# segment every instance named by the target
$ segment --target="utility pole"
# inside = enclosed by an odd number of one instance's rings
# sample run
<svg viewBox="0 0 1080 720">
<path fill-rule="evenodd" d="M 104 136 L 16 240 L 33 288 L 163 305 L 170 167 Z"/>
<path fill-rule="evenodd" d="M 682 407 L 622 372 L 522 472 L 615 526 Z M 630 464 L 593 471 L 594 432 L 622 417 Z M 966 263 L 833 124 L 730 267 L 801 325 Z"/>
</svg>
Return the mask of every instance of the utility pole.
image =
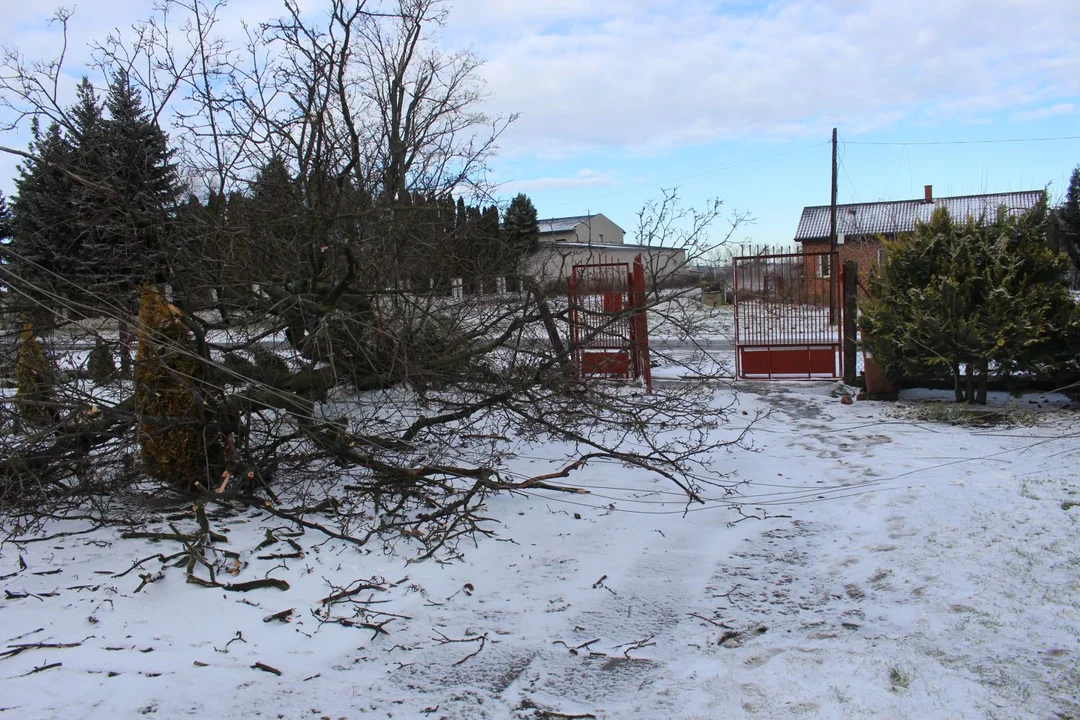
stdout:
<svg viewBox="0 0 1080 720">
<path fill-rule="evenodd" d="M 835 252 L 837 248 L 837 229 L 836 225 L 837 207 L 837 128 L 834 127 L 832 131 L 832 156 L 831 179 L 830 229 L 830 251 Z"/>
<path fill-rule="evenodd" d="M 837 322 L 837 316 L 838 304 L 842 302 L 841 298 L 834 296 L 835 290 L 840 288 L 835 279 L 841 271 L 839 265 L 837 252 L 837 228 L 836 224 L 837 208 L 837 127 L 832 130 L 831 199 L 830 208 L 830 255 L 828 256 L 830 292 L 830 305 L 829 312 L 831 325 Z"/>
</svg>

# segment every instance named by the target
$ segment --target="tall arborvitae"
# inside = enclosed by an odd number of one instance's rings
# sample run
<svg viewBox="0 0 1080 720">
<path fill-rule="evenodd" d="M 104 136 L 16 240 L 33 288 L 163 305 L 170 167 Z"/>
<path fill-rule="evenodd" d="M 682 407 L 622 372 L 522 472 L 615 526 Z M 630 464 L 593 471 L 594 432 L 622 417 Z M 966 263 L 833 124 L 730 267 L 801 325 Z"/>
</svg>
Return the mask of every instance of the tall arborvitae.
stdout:
<svg viewBox="0 0 1080 720">
<path fill-rule="evenodd" d="M 167 304 L 155 288 L 144 284 L 140 297 L 138 346 L 134 386 L 136 410 L 139 418 L 137 431 L 144 468 L 150 476 L 185 491 L 192 490 L 198 481 L 206 489 L 209 477 L 216 477 L 220 464 L 220 448 L 208 440 L 206 402 L 200 403 L 198 390 L 205 393 L 206 387 L 197 387 L 204 370 L 194 351 L 194 343 L 189 332 L 173 314 L 173 308 Z"/>
<path fill-rule="evenodd" d="M 483 240 L 480 208 L 467 204 L 465 218 L 464 247 L 461 249 L 465 291 L 470 294 L 481 292 L 483 283 L 481 267 L 483 253 L 485 244 Z"/>
<path fill-rule="evenodd" d="M 494 289 L 494 278 L 505 273 L 505 255 L 501 240 L 499 212 L 497 206 L 491 205 L 481 211 L 479 227 L 478 249 L 480 253 L 478 271 L 484 278 L 485 288 Z"/>
<path fill-rule="evenodd" d="M 439 292 L 449 292 L 451 277 L 454 277 L 455 267 L 456 239 L 456 218 L 457 212 L 454 198 L 448 194 L 437 200 L 437 216 L 432 257 L 433 261 L 430 265 L 429 285 Z"/>
<path fill-rule="evenodd" d="M 44 353 L 31 322 L 24 322 L 21 332 L 16 354 L 15 374 L 17 385 L 15 400 L 20 416 L 24 423 L 33 426 L 48 425 L 55 421 L 58 415 L 55 391 L 55 378 L 53 370 Z"/>
<path fill-rule="evenodd" d="M 471 239 L 471 229 L 469 225 L 466 205 L 463 197 L 458 197 L 455 204 L 454 231 L 448 239 L 449 257 L 448 268 L 451 278 L 463 278 L 467 273 L 468 264 L 466 255 Z"/>
</svg>

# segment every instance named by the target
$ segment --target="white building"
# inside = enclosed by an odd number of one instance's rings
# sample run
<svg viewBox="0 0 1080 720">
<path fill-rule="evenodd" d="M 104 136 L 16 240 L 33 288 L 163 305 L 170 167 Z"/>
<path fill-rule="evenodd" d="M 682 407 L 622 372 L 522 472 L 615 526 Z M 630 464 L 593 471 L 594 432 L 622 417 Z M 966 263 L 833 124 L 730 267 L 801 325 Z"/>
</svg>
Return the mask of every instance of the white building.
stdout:
<svg viewBox="0 0 1080 720">
<path fill-rule="evenodd" d="M 539 248 L 526 259 L 525 271 L 542 285 L 563 281 L 569 277 L 575 264 L 610 262 L 632 263 L 637 255 L 641 254 L 645 266 L 646 280 L 649 285 L 685 282 L 690 276 L 685 249 L 628 244 L 624 242 L 625 231 L 602 214 L 538 220 Z"/>
</svg>

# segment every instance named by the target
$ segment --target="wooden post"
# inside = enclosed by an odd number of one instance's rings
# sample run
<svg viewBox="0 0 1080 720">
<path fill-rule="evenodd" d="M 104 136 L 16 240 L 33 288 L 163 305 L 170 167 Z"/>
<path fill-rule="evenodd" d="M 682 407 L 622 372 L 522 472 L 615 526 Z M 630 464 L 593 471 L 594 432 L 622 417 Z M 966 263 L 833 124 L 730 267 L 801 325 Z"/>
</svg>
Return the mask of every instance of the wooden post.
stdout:
<svg viewBox="0 0 1080 720">
<path fill-rule="evenodd" d="M 844 305 L 843 348 L 843 379 L 845 384 L 854 385 L 856 375 L 857 331 L 857 299 L 858 265 L 855 261 L 845 261 L 842 266 L 843 300 Z"/>
</svg>

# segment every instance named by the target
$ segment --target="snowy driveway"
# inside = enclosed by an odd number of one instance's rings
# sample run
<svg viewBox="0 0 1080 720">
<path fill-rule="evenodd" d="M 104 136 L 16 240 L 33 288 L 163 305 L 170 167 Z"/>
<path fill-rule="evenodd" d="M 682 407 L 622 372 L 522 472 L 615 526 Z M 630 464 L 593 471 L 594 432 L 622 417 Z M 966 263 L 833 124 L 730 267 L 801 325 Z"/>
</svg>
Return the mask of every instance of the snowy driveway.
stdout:
<svg viewBox="0 0 1080 720">
<path fill-rule="evenodd" d="M 176 550 L 103 530 L 2 549 L 0 616 L 0 718 L 88 717 L 475 718 L 587 717 L 608 718 L 1051 718 L 1080 716 L 1080 444 L 1075 411 L 1059 410 L 1065 399 L 1019 400 L 1036 425 L 972 428 L 903 418 L 905 404 L 839 403 L 826 383 L 742 386 L 733 424 L 766 409 L 772 414 L 754 427 L 756 451 L 717 455 L 711 468 L 748 484 L 684 515 L 675 490 L 616 465 L 591 465 L 570 480 L 593 491 L 584 497 L 548 493 L 494 498 L 489 507 L 498 535 L 466 548 L 462 562 L 410 564 L 377 551 L 366 553 L 314 534 L 293 538 L 302 552 L 285 560 L 258 546 L 266 535 L 256 514 L 217 521 L 245 567 L 235 581 L 271 577 L 287 580 L 291 589 L 230 593 L 188 585 L 176 568 L 135 595 L 139 571 L 114 577 L 142 557 Z M 378 587 L 355 596 L 390 619 L 386 633 L 322 622 L 320 599 L 360 579 Z M 521 473 L 538 474 L 548 469 L 541 447 L 524 449 L 513 463 Z M 264 619 L 291 608 L 288 622 Z"/>
</svg>

